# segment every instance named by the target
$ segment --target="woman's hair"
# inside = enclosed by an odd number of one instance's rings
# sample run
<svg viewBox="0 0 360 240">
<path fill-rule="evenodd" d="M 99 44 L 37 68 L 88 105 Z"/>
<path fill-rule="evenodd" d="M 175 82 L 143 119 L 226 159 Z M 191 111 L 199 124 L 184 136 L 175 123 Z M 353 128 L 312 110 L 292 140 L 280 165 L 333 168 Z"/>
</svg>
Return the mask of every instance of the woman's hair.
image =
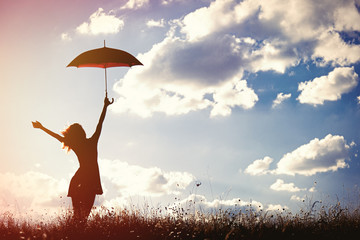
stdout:
<svg viewBox="0 0 360 240">
<path fill-rule="evenodd" d="M 79 143 L 81 143 L 85 138 L 86 140 L 86 134 L 84 130 L 80 124 L 76 123 L 74 123 L 62 131 L 60 132 L 64 135 L 63 149 L 65 149 L 68 151 L 70 151 L 73 147 Z"/>
</svg>

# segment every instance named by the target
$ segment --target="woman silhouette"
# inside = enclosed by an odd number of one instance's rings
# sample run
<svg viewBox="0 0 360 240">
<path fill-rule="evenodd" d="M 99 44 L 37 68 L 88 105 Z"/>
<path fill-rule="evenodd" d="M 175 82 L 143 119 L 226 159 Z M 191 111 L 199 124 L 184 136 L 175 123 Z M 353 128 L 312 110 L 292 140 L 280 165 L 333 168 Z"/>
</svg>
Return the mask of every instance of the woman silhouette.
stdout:
<svg viewBox="0 0 360 240">
<path fill-rule="evenodd" d="M 97 144 L 101 131 L 103 122 L 105 118 L 107 108 L 114 100 L 110 101 L 106 96 L 104 102 L 104 106 L 98 123 L 95 131 L 91 138 L 86 138 L 86 133 L 80 124 L 76 123 L 73 124 L 61 132 L 63 136 L 59 135 L 44 127 L 43 127 L 41 123 L 37 121 L 32 123 L 34 128 L 39 128 L 51 136 L 63 143 L 63 148 L 65 148 L 69 151 L 72 149 L 75 153 L 77 155 L 80 166 L 71 180 L 68 192 L 68 197 L 71 197 L 74 213 L 74 220 L 84 222 L 86 221 L 94 202 L 96 195 L 100 195 L 103 193 L 100 179 L 99 170 L 97 159 L 98 157 Z"/>
</svg>

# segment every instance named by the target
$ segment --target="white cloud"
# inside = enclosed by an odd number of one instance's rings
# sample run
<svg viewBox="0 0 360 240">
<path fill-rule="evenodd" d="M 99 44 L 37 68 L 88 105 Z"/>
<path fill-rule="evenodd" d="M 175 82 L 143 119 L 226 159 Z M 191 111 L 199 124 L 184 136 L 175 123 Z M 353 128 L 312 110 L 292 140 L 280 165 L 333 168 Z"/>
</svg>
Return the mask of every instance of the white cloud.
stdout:
<svg viewBox="0 0 360 240">
<path fill-rule="evenodd" d="M 269 204 L 267 207 L 266 211 L 284 211 L 290 209 L 286 206 L 283 206 L 279 204 Z"/>
<path fill-rule="evenodd" d="M 222 31 L 222 29 L 231 27 L 241 23 L 245 21 L 250 16 L 255 14 L 259 7 L 258 1 L 244 1 L 240 3 L 230 0 L 224 0 L 220 1 L 215 1 L 211 2 L 210 6 L 201 8 L 187 15 L 183 18 L 181 31 L 186 34 L 188 41 L 198 41 L 203 38 L 216 32 Z"/>
<path fill-rule="evenodd" d="M 190 43 L 171 35 L 155 46 L 148 52 L 137 57 L 143 62 L 144 67 L 139 67 L 128 72 L 115 86 L 115 91 L 121 96 L 111 109 L 117 112 L 132 112 L 143 117 L 149 117 L 154 112 L 161 112 L 171 115 L 182 114 L 214 106 L 211 116 L 222 115 L 227 115 L 231 112 L 230 108 L 238 106 L 247 109 L 252 108 L 258 99 L 254 91 L 247 86 L 247 80 L 241 80 L 242 73 L 239 69 L 237 56 L 240 52 L 234 51 L 234 47 L 239 41 L 246 42 L 228 35 L 215 39 L 209 39 L 201 43 Z M 208 99 L 204 95 L 211 95 L 214 99 Z M 215 51 L 209 49 L 218 49 Z"/>
<path fill-rule="evenodd" d="M 153 196 L 159 196 L 171 194 L 178 194 L 188 186 L 195 179 L 192 174 L 185 172 L 177 172 L 175 171 L 165 172 L 156 167 L 146 168 L 135 165 L 130 165 L 126 162 L 117 160 L 111 160 L 101 159 L 99 161 L 101 177 L 104 183 L 103 185 L 107 190 L 111 189 L 111 193 L 106 192 L 106 194 L 114 194 L 117 196 L 127 197 L 132 195 Z"/>
<path fill-rule="evenodd" d="M 61 39 L 64 41 L 71 41 L 72 40 L 71 36 L 67 33 L 62 33 L 61 35 Z"/>
<path fill-rule="evenodd" d="M 112 160 L 100 159 L 99 163 L 102 185 L 104 194 L 96 198 L 95 206 L 100 204 L 108 207 L 123 206 L 129 206 L 129 201 L 132 196 L 155 197 L 174 194 L 178 195 L 195 180 L 194 176 L 188 172 L 168 171 L 164 171 L 156 167 L 146 168 L 139 166 L 133 165 L 117 160 Z M 71 207 L 71 199 L 66 196 L 71 175 L 69 175 L 69 179 L 56 179 L 50 176 L 40 172 L 29 171 L 23 174 L 5 173 L 0 173 L 0 212 L 9 211 L 20 217 L 30 213 L 39 216 L 44 213 L 48 215 L 59 214 L 60 211 Z"/>
<path fill-rule="evenodd" d="M 122 19 L 118 18 L 114 15 L 110 14 L 106 14 L 102 8 L 99 8 L 96 12 L 91 15 L 89 19 L 89 22 L 85 22 L 80 25 L 76 29 L 78 33 L 83 34 L 95 35 L 102 34 L 115 34 L 119 32 L 124 26 L 124 22 Z"/>
<path fill-rule="evenodd" d="M 276 108 L 278 106 L 284 101 L 287 99 L 289 99 L 291 97 L 291 93 L 287 94 L 279 93 L 274 101 L 273 100 L 272 108 Z"/>
<path fill-rule="evenodd" d="M 336 30 L 345 31 L 360 31 L 360 25 L 358 24 L 360 21 L 360 15 L 358 10 L 355 6 L 355 4 L 360 5 L 360 2 L 357 0 L 353 1 L 345 1 L 334 11 L 335 27 Z"/>
<path fill-rule="evenodd" d="M 349 145 L 346 144 L 344 137 L 341 136 L 328 134 L 326 137 L 320 140 L 316 138 L 312 140 L 307 144 L 301 146 L 292 152 L 285 154 L 281 160 L 277 164 L 277 168 L 274 173 L 281 174 L 294 175 L 296 174 L 308 176 L 323 172 L 333 171 L 337 171 L 338 169 L 347 167 L 349 165 L 344 161 L 349 158 Z"/>
<path fill-rule="evenodd" d="M 164 39 L 153 46 L 148 52 L 137 55 L 144 66 L 132 69 L 120 80 L 115 85 L 114 90 L 121 96 L 113 106 L 113 110 L 119 113 L 130 112 L 145 117 L 150 117 L 155 112 L 161 112 L 170 115 L 184 114 L 210 108 L 210 116 L 229 116 L 234 108 L 239 107 L 246 109 L 252 108 L 258 100 L 258 96 L 243 76 L 243 72 L 273 71 L 284 74 L 288 68 L 313 59 L 317 61 L 321 59 L 324 63 L 331 62 L 344 65 L 358 61 L 357 46 L 343 42 L 336 32 L 356 28 L 346 17 L 341 17 L 341 11 L 350 11 L 353 16 L 357 15 L 353 1 L 335 2 L 319 2 L 311 0 L 299 1 L 292 0 L 288 1 L 272 0 L 265 1 L 255 0 L 234 1 L 230 0 L 210 1 L 209 6 L 200 8 L 177 19 L 168 22 L 170 29 Z M 305 87 L 306 82 L 299 86 L 300 94 L 299 101 L 317 105 L 330 98 L 326 95 L 310 94 L 313 99 L 303 95 L 308 92 L 301 89 Z M 147 1 L 128 1 L 124 7 L 135 8 L 144 6 L 151 3 Z M 163 26 L 164 22 L 151 20 L 147 23 L 149 27 L 154 26 Z M 336 86 L 346 86 L 339 82 Z M 330 44 L 324 49 L 324 44 Z M 172 1 L 162 1 L 168 3 Z"/>
<path fill-rule="evenodd" d="M 303 1 L 289 0 L 291 1 L 271 0 L 269 1 L 261 1 L 261 10 L 259 16 L 260 21 L 264 24 L 270 23 L 273 31 L 279 30 L 289 41 L 296 43 L 306 40 L 317 38 L 316 37 L 318 33 L 324 31 L 331 22 L 331 15 L 324 13 L 332 12 L 335 4 L 317 4 L 311 0 Z"/>
<path fill-rule="evenodd" d="M 165 26 L 165 22 L 164 19 L 161 19 L 157 21 L 152 19 L 148 21 L 147 21 L 146 25 L 150 28 L 155 27 L 163 27 Z"/>
<path fill-rule="evenodd" d="M 315 3 L 311 0 L 301 2 L 294 0 L 287 1 L 275 0 L 269 0 L 265 1 L 259 0 L 247 0 L 239 2 L 228 0 L 212 1 L 209 7 L 200 8 L 193 12 L 188 14 L 183 18 L 181 31 L 185 34 L 190 41 L 198 41 L 205 37 L 215 33 L 222 33 L 230 29 L 234 30 L 237 26 L 240 30 L 250 30 L 245 27 L 251 27 L 251 32 L 247 32 L 263 39 L 267 37 L 269 42 L 272 39 L 281 39 L 295 43 L 306 40 L 313 40 L 318 34 L 332 26 L 334 20 L 330 14 L 324 14 L 317 18 L 313 17 L 320 13 L 333 12 L 342 3 L 324 5 Z M 243 34 L 243 31 L 238 34 Z"/>
<path fill-rule="evenodd" d="M 293 192 L 297 192 L 302 191 L 307 189 L 301 189 L 295 186 L 294 183 L 283 183 L 285 182 L 281 179 L 277 179 L 275 183 L 270 186 L 270 189 L 277 191 L 284 191 Z"/>
<path fill-rule="evenodd" d="M 299 84 L 298 89 L 301 92 L 298 98 L 299 102 L 302 103 L 310 104 L 315 106 L 324 103 L 324 101 L 335 101 L 340 99 L 342 94 L 348 93 L 357 86 L 358 82 L 358 74 L 354 71 L 354 67 L 343 67 L 339 68 L 336 68 L 326 76 L 322 76 L 314 79 L 312 81 L 302 82 Z"/>
<path fill-rule="evenodd" d="M 223 1 L 213 1 L 209 6 L 198 9 L 183 18 L 181 32 L 185 34 L 189 41 L 199 41 L 213 34 L 222 34 L 228 32 L 234 32 L 234 28 L 241 29 L 235 34 L 238 36 L 262 39 L 264 44 L 261 50 L 257 47 L 253 49 L 254 60 L 250 62 L 254 71 L 261 71 L 274 70 L 283 73 L 286 67 L 296 65 L 302 56 L 307 60 L 311 55 L 315 58 L 323 58 L 324 62 L 333 61 L 342 65 L 357 62 L 360 58 L 360 46 L 348 44 L 342 41 L 337 31 L 360 31 L 356 19 L 360 19 L 360 15 L 352 0 L 337 2 L 306 0 L 301 2 L 294 0 L 287 1 L 275 0 L 247 0 L 239 2 L 228 0 Z"/>
<path fill-rule="evenodd" d="M 253 89 L 249 88 L 247 85 L 247 81 L 235 79 L 226 83 L 222 86 L 216 89 L 213 94 L 214 103 L 215 103 L 210 115 L 212 117 L 220 115 L 221 116 L 228 116 L 231 112 L 231 107 L 239 106 L 245 109 L 249 109 L 253 107 L 258 100 L 258 96 L 256 94 Z"/>
<path fill-rule="evenodd" d="M 247 0 L 239 2 L 228 0 L 211 2 L 210 6 L 201 8 L 183 17 L 181 31 L 186 34 L 188 41 L 198 41 L 213 34 L 222 34 L 226 32 L 233 32 L 236 28 L 241 29 L 236 36 L 249 37 L 257 39 L 262 39 L 264 44 L 262 48 L 255 47 L 252 55 L 259 57 L 252 60 L 253 71 L 261 71 L 274 70 L 283 73 L 286 67 L 297 65 L 300 57 L 307 59 L 311 55 L 315 58 L 322 58 L 324 62 L 334 61 L 341 65 L 358 62 L 360 58 L 360 46 L 343 42 L 338 31 L 360 31 L 356 19 L 360 19 L 360 15 L 352 0 L 347 0 L 340 2 L 335 2 L 307 0 L 301 2 L 294 0 L 287 1 L 275 0 Z M 244 35 L 246 31 L 248 35 Z"/>
<path fill-rule="evenodd" d="M 269 166 L 272 161 L 271 157 L 266 157 L 263 159 L 256 160 L 248 166 L 244 172 L 253 175 L 262 175 L 267 173 L 276 174 L 281 174 L 294 175 L 296 174 L 308 176 L 323 172 L 336 171 L 341 168 L 344 168 L 348 166 L 345 160 L 349 159 L 349 149 L 353 146 L 352 144 L 348 145 L 343 136 L 341 136 L 328 134 L 326 137 L 320 140 L 316 138 L 310 141 L 310 142 L 299 147 L 293 151 L 284 155 L 277 164 L 277 168 L 273 170 L 269 170 Z"/>
<path fill-rule="evenodd" d="M 244 172 L 251 175 L 261 175 L 265 174 L 269 172 L 268 170 L 270 165 L 273 161 L 273 159 L 267 156 L 263 159 L 256 160 L 246 168 Z"/>
<path fill-rule="evenodd" d="M 346 66 L 359 61 L 360 59 L 360 45 L 345 43 L 340 36 L 341 35 L 337 32 L 330 31 L 332 32 L 325 32 L 320 35 L 318 43 L 314 50 L 312 57 L 314 59 L 321 65 L 325 65 L 331 63 L 334 65 Z"/>
<path fill-rule="evenodd" d="M 103 206 L 108 209 L 126 208 L 129 207 L 129 203 L 131 202 L 131 198 L 122 196 L 119 197 L 109 198 L 110 199 L 104 198 L 102 202 L 101 201 L 101 206 Z"/>
<path fill-rule="evenodd" d="M 251 202 L 241 200 L 238 198 L 228 199 L 230 200 L 215 199 L 211 201 L 207 200 L 205 196 L 201 195 L 192 194 L 184 199 L 180 201 L 174 203 L 174 207 L 181 207 L 185 209 L 195 210 L 199 210 L 205 213 L 213 213 L 217 212 L 221 209 L 222 210 L 230 210 L 230 212 L 237 213 L 242 212 L 244 213 L 246 209 L 252 208 L 253 210 L 258 211 L 264 208 L 263 204 L 257 201 L 252 200 Z"/>
<path fill-rule="evenodd" d="M 360 96 L 357 97 L 358 104 L 360 104 Z"/>
<path fill-rule="evenodd" d="M 203 213 L 209 213 L 214 214 L 220 211 L 219 210 L 228 212 L 230 217 L 231 212 L 233 214 L 246 213 L 250 208 L 256 212 L 266 209 L 266 211 L 281 211 L 290 209 L 286 206 L 283 206 L 279 204 L 267 204 L 265 205 L 258 201 L 253 200 L 249 201 L 244 201 L 238 198 L 228 199 L 230 200 L 216 199 L 209 201 L 204 195 L 198 195 L 192 194 L 184 199 L 180 201 L 174 203 L 174 206 L 169 209 L 170 213 L 173 209 L 171 208 L 177 209 L 181 208 L 185 209 L 191 213 L 196 213 L 197 210 Z"/>
<path fill-rule="evenodd" d="M 30 171 L 23 174 L 5 173 L 0 173 L 0 183 L 1 181 L 0 190 L 1 196 L 0 207 L 2 212 L 8 210 L 17 215 L 23 215 L 30 214 L 31 212 L 39 214 L 46 212 L 50 215 L 51 214 L 58 211 L 61 206 L 62 199 L 67 195 L 68 184 L 65 179 L 59 180 L 42 173 Z"/>
<path fill-rule="evenodd" d="M 294 50 L 289 50 L 286 42 L 281 42 L 276 40 L 272 41 L 265 40 L 262 44 L 259 49 L 253 49 L 253 50 L 249 58 L 249 64 L 248 68 L 253 72 L 264 71 L 275 71 L 281 73 L 285 73 L 286 68 L 297 65 L 299 61 Z"/>
<path fill-rule="evenodd" d="M 173 2 L 181 2 L 184 0 L 162 0 L 161 3 L 163 5 L 167 5 L 172 3 Z"/>
<path fill-rule="evenodd" d="M 137 9 L 147 5 L 148 3 L 149 5 L 149 0 L 130 0 L 121 8 L 124 9 Z"/>
<path fill-rule="evenodd" d="M 294 201 L 303 202 L 304 200 L 304 198 L 302 198 L 296 195 L 292 195 L 290 199 L 290 200 Z"/>
</svg>

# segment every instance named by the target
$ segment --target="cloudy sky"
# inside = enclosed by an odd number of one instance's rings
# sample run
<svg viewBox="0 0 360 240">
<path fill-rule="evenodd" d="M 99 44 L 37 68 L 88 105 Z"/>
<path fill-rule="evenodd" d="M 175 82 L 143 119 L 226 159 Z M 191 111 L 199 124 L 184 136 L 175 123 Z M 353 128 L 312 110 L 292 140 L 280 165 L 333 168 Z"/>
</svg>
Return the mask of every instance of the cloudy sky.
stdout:
<svg viewBox="0 0 360 240">
<path fill-rule="evenodd" d="M 73 122 L 80 122 L 90 137 L 94 131 L 102 108 L 104 95 L 104 70 L 91 68 L 66 68 L 67 64 L 80 53 L 103 45 L 128 51 L 138 58 L 145 66 L 108 69 L 108 90 L 115 103 L 109 107 L 99 144 L 99 162 L 104 194 L 96 198 L 96 205 L 115 206 L 148 203 L 165 206 L 178 201 L 184 203 L 198 199 L 206 207 L 231 206 L 252 203 L 264 209 L 290 208 L 293 212 L 304 206 L 302 199 L 324 200 L 339 199 L 354 202 L 358 193 L 359 176 L 360 114 L 360 0 L 306 0 L 302 1 L 258 0 L 130 0 L 20 1 L 0 1 L 0 71 L 1 131 L 0 206 L 2 211 L 8 210 L 23 214 L 31 210 L 57 209 L 70 203 L 66 195 L 68 184 L 78 165 L 76 156 L 61 149 L 61 144 L 38 130 L 32 128 L 31 121 L 38 120 L 57 133 Z"/>
</svg>

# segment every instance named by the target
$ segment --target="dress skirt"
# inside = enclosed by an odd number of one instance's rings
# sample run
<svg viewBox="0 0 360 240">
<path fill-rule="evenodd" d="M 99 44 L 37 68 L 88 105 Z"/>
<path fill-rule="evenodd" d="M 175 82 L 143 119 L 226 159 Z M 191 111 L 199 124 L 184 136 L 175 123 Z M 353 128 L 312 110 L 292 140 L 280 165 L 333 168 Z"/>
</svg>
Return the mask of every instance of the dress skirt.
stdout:
<svg viewBox="0 0 360 240">
<path fill-rule="evenodd" d="M 72 178 L 70 182 L 69 188 L 68 191 L 68 197 L 78 197 L 91 194 L 95 194 L 99 195 L 103 194 L 102 186 L 101 185 L 99 172 L 98 168 L 96 169 L 90 169 L 82 168 L 80 167 Z"/>
</svg>

